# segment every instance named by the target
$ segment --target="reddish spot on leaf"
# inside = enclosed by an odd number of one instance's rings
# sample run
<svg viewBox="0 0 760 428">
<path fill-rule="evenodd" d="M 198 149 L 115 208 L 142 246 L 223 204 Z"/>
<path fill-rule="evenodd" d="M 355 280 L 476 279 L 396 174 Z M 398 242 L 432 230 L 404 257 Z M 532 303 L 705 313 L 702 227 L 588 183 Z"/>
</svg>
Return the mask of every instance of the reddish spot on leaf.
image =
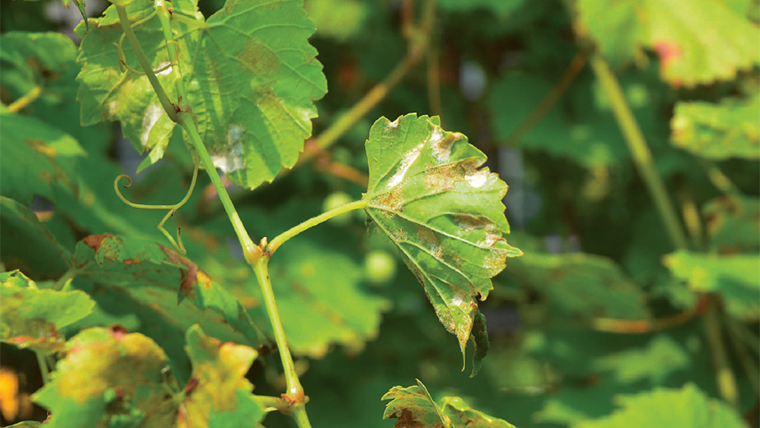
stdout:
<svg viewBox="0 0 760 428">
<path fill-rule="evenodd" d="M 84 238 L 84 243 L 92 248 L 97 251 L 104 240 L 111 237 L 111 234 L 101 234 L 99 235 L 91 235 Z"/>
<path fill-rule="evenodd" d="M 187 269 L 180 284 L 180 291 L 185 297 L 189 297 L 195 299 L 193 292 L 193 283 L 197 282 L 199 269 L 197 265 L 188 259 L 173 251 L 161 245 L 162 250 L 173 263 L 184 265 Z"/>
<path fill-rule="evenodd" d="M 683 52 L 681 48 L 673 42 L 667 41 L 658 41 L 660 42 L 655 42 L 653 48 L 657 53 L 661 60 L 661 72 L 665 73 L 667 69 L 673 61 L 683 56 Z M 676 80 L 671 80 L 671 83 L 676 87 L 680 85 L 680 81 Z"/>
<path fill-rule="evenodd" d="M 193 376 L 188 382 L 185 389 L 185 394 L 189 396 L 192 391 L 196 388 L 199 382 L 199 380 L 197 377 Z"/>
<path fill-rule="evenodd" d="M 141 265 L 141 261 L 139 260 L 139 256 L 137 256 L 133 259 L 129 260 L 124 260 L 123 263 L 126 264 L 131 265 L 135 264 L 137 265 Z"/>
<path fill-rule="evenodd" d="M 110 331 L 111 335 L 117 340 L 121 340 L 127 333 L 127 329 L 119 324 L 116 324 L 111 326 Z"/>
</svg>

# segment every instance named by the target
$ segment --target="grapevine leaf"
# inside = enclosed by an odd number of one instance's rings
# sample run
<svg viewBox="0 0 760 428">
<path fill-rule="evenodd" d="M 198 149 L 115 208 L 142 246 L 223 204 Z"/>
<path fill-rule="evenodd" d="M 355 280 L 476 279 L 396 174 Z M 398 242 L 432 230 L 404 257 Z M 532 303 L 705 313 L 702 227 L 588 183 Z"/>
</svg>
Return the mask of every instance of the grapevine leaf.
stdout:
<svg viewBox="0 0 760 428">
<path fill-rule="evenodd" d="M 3 142 L 3 155 L 0 159 L 0 177 L 3 183 L 2 194 L 29 205 L 36 194 L 49 199 L 54 199 L 54 188 L 59 188 L 73 195 L 78 195 L 76 160 L 86 154 L 77 141 L 62 131 L 35 118 L 7 112 L 2 112 L 0 116 L 3 125 L 0 129 L 0 138 Z"/>
<path fill-rule="evenodd" d="M 254 386 L 244 377 L 257 355 L 256 351 L 249 347 L 221 341 L 205 335 L 198 325 L 194 325 L 186 332 L 187 350 L 193 365 L 192 377 L 185 389 L 186 397 L 183 401 L 184 412 L 180 411 L 178 427 L 186 427 L 207 426 L 211 428 L 218 428 L 236 426 L 249 426 L 253 423 L 261 421 L 265 413 L 263 407 L 256 401 L 251 393 Z M 257 423 L 255 427 L 262 427 Z"/>
<path fill-rule="evenodd" d="M 167 392 L 171 388 L 163 371 L 167 364 L 167 358 L 163 351 L 155 342 L 139 333 L 127 333 L 120 325 L 109 328 L 93 328 L 85 330 L 67 342 L 65 358 L 58 363 L 51 382 L 47 384 L 31 397 L 35 402 L 50 409 L 51 416 L 44 425 L 52 428 L 78 426 L 138 426 L 152 428 L 173 426 L 172 422 L 176 417 L 177 409 Z"/>
<path fill-rule="evenodd" d="M 748 159 L 756 159 L 760 157 L 760 124 L 757 119 L 760 115 L 760 95 L 744 101 L 735 99 L 726 99 L 717 104 L 702 102 L 676 102 L 675 114 L 671 122 L 672 138 L 673 144 L 697 155 L 712 159 L 720 160 L 732 157 L 738 157 Z"/>
<path fill-rule="evenodd" d="M 10 343 L 22 348 L 30 347 L 47 353 L 62 349 L 64 339 L 58 330 L 88 315 L 96 304 L 83 292 L 78 290 L 70 291 L 59 291 L 37 288 L 36 284 L 22 273 L 16 270 L 11 272 L 0 273 L 0 295 L 4 309 L 0 313 L 0 338 L 3 342 Z"/>
<path fill-rule="evenodd" d="M 417 385 L 406 388 L 398 386 L 394 387 L 382 397 L 382 400 L 391 400 L 387 406 L 382 419 L 397 418 L 395 427 L 446 428 L 470 426 L 486 428 L 514 428 L 512 425 L 500 419 L 494 418 L 471 408 L 460 397 L 444 397 L 441 401 L 441 405 L 436 404 L 423 384 L 417 379 Z"/>
<path fill-rule="evenodd" d="M 76 54 L 76 47 L 68 36 L 58 33 L 9 32 L 0 36 L 0 61 L 3 71 L 0 81 L 0 85 L 16 99 L 28 94 L 37 89 L 42 91 L 39 96 L 44 99 L 59 100 L 63 98 L 74 99 L 76 92 L 76 85 L 74 77 L 78 71 L 78 67 L 75 62 Z M 13 122 L 4 120 L 4 127 Z"/>
<path fill-rule="evenodd" d="M 315 59 L 316 51 L 306 40 L 315 30 L 298 1 L 230 1 L 204 23 L 192 4 L 187 2 L 173 12 L 191 17 L 178 22 L 173 34 L 181 47 L 177 67 L 182 71 L 188 99 L 176 102 L 181 108 L 191 109 L 196 116 L 199 131 L 216 167 L 222 169 L 235 184 L 251 188 L 271 179 L 284 167 L 293 166 L 306 138 L 311 134 L 311 119 L 317 115 L 313 100 L 321 98 L 327 90 L 321 64 Z M 164 113 L 146 77 L 129 71 L 122 73 L 118 56 L 112 51 L 122 34 L 112 6 L 101 20 L 90 20 L 91 31 L 84 37 L 79 60 L 84 65 L 80 74 L 83 124 L 116 119 L 121 121 L 125 135 L 140 153 L 152 149 L 147 165 L 160 159 L 176 126 Z M 136 28 L 142 47 L 156 69 L 171 64 L 157 17 L 149 17 L 154 4 L 146 0 L 137 0 L 128 6 L 130 20 L 148 19 Z M 174 73 L 158 72 L 158 77 L 171 100 L 176 100 Z M 123 47 L 125 62 L 134 67 L 137 63 L 134 53 L 125 43 Z M 196 21 L 192 26 L 185 20 Z"/>
<path fill-rule="evenodd" d="M 0 196 L 0 220 L 2 224 L 0 231 L 0 259 L 6 269 L 20 268 L 34 278 L 39 280 L 50 279 L 57 279 L 68 270 L 71 257 L 68 250 L 62 247 L 46 227 L 42 224 L 34 213 L 25 206 L 14 200 Z"/>
<path fill-rule="evenodd" d="M 723 255 L 703 254 L 684 251 L 679 251 L 665 256 L 664 263 L 676 277 L 686 280 L 692 289 L 704 292 L 719 292 L 725 299 L 728 310 L 738 317 L 754 316 L 760 312 L 760 280 L 757 274 L 760 270 L 760 257 L 756 254 L 743 254 Z"/>
<path fill-rule="evenodd" d="M 656 51 L 660 58 L 660 76 L 674 86 L 684 85 L 688 87 L 734 78 L 738 71 L 749 69 L 760 63 L 760 55 L 755 42 L 760 36 L 760 29 L 744 16 L 737 13 L 720 0 L 700 0 L 697 4 L 688 0 L 641 0 L 628 2 L 581 0 L 577 3 L 582 29 L 596 40 L 602 53 L 607 57 L 620 64 L 630 61 L 637 49 L 643 47 Z"/>
<path fill-rule="evenodd" d="M 106 287 L 121 291 L 146 304 L 162 315 L 168 323 L 186 328 L 198 322 L 208 331 L 213 331 L 214 336 L 243 343 L 247 343 L 258 348 L 266 343 L 265 337 L 253 323 L 239 302 L 190 260 L 163 246 L 138 239 L 123 238 L 116 235 L 90 235 L 77 244 L 74 256 L 74 263 L 80 275 Z M 221 320 L 217 314 L 222 314 Z"/>
<path fill-rule="evenodd" d="M 440 320 L 447 330 L 457 336 L 463 356 L 472 328 L 477 307 L 476 295 L 483 301 L 493 287 L 490 279 L 504 269 L 506 258 L 522 255 L 521 251 L 509 245 L 502 235 L 510 233 L 502 202 L 508 186 L 487 168 L 478 169 L 486 160 L 485 155 L 469 143 L 464 135 L 442 131 L 438 118 L 418 117 L 411 113 L 392 122 L 383 117 L 373 125 L 366 146 L 369 164 L 369 187 L 363 199 L 367 203 L 366 212 L 374 227 L 387 235 L 399 250 L 405 262 L 421 283 Z"/>
<path fill-rule="evenodd" d="M 713 200 L 707 203 L 702 210 L 705 220 L 705 228 L 709 238 L 710 249 L 722 254 L 730 254 L 744 252 L 755 252 L 760 251 L 760 198 L 738 196 L 736 197 L 724 197 Z"/>
<path fill-rule="evenodd" d="M 617 401 L 621 408 L 608 417 L 592 420 L 579 421 L 573 424 L 572 428 L 609 428 L 653 426 L 676 426 L 686 428 L 742 428 L 746 427 L 739 415 L 725 403 L 708 397 L 693 384 L 688 384 L 680 389 L 673 389 L 657 388 L 649 392 L 634 395 L 618 396 Z"/>
<path fill-rule="evenodd" d="M 353 38 L 358 35 L 362 31 L 369 12 L 370 12 L 369 5 L 357 0 L 308 0 L 304 2 L 304 7 L 307 12 L 309 17 L 314 23 L 317 29 L 317 35 L 321 37 L 329 37 L 341 41 Z"/>
<path fill-rule="evenodd" d="M 673 371 L 681 370 L 689 366 L 690 360 L 689 356 L 676 341 L 664 335 L 659 335 L 651 341 L 647 347 L 642 349 L 631 349 L 600 358 L 593 363 L 597 369 L 613 371 L 616 381 L 623 383 L 632 383 L 644 379 L 648 379 L 655 384 L 661 384 Z"/>
</svg>

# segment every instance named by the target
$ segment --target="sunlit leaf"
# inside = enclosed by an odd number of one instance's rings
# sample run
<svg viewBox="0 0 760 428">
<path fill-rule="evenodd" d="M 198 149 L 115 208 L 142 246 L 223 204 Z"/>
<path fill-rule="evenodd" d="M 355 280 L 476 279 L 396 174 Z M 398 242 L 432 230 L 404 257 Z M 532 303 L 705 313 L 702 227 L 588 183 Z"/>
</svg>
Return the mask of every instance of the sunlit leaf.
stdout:
<svg viewBox="0 0 760 428">
<path fill-rule="evenodd" d="M 760 158 L 760 124 L 757 119 L 760 115 L 760 95 L 747 100 L 726 99 L 717 104 L 702 102 L 676 102 L 675 114 L 671 122 L 672 140 L 675 145 L 703 157 L 720 160 L 732 157 L 751 159 Z"/>
<path fill-rule="evenodd" d="M 62 131 L 35 118 L 12 113 L 4 112 L 0 116 L 3 125 L 0 129 L 0 137 L 3 142 L 3 155 L 0 159 L 0 177 L 3 182 L 2 194 L 27 204 L 31 203 L 35 194 L 50 199 L 54 199 L 55 190 L 60 189 L 74 195 L 78 195 L 76 159 L 85 155 L 84 151 L 76 140 Z"/>
<path fill-rule="evenodd" d="M 45 427 L 100 426 L 139 426 L 148 428 L 169 427 L 176 416 L 176 406 L 172 401 L 171 388 L 164 373 L 167 362 L 165 353 L 155 342 L 139 333 L 128 333 L 120 326 L 109 328 L 93 328 L 85 330 L 67 342 L 65 358 L 58 363 L 51 382 L 47 384 L 32 397 L 34 401 L 50 410 L 52 416 L 45 423 Z"/>
<path fill-rule="evenodd" d="M 36 215 L 25 206 L 14 200 L 0 196 L 0 219 L 2 223 L 0 230 L 0 259 L 6 269 L 21 269 L 32 277 L 39 280 L 50 279 L 57 279 L 69 269 L 71 256 L 68 250 L 62 247 L 48 229 L 41 223 Z"/>
<path fill-rule="evenodd" d="M 369 164 L 369 186 L 364 198 L 368 205 L 366 211 L 373 227 L 386 235 L 397 247 L 407 265 L 420 281 L 440 320 L 447 330 L 457 336 L 463 354 L 472 329 L 477 308 L 476 297 L 484 301 L 492 287 L 491 278 L 506 268 L 506 258 L 522 255 L 521 251 L 509 245 L 504 237 L 509 231 L 502 201 L 508 186 L 487 168 L 481 168 L 487 157 L 468 142 L 465 135 L 443 131 L 437 118 L 419 117 L 411 113 L 392 122 L 382 117 L 373 125 L 366 147 Z"/>
<path fill-rule="evenodd" d="M 29 347 L 33 349 L 50 352 L 62 349 L 65 338 L 60 334 L 58 330 L 88 315 L 96 304 L 82 291 L 60 291 L 37 288 L 36 284 L 22 273 L 16 270 L 11 272 L 0 273 L 0 297 L 2 301 L 2 311 L 0 311 L 0 338 L 3 342 L 10 343 L 22 348 Z"/>
<path fill-rule="evenodd" d="M 641 349 L 630 349 L 598 359 L 594 365 L 599 369 L 613 371 L 616 381 L 623 383 L 631 383 L 644 379 L 648 379 L 655 384 L 660 384 L 670 373 L 688 367 L 690 361 L 689 356 L 676 342 L 664 335 L 659 335 L 649 343 L 648 347 Z"/>
<path fill-rule="evenodd" d="M 746 427 L 738 413 L 722 402 L 708 397 L 693 384 L 688 384 L 680 389 L 669 389 L 659 388 L 635 395 L 618 396 L 617 401 L 621 408 L 608 417 L 592 420 L 579 421 L 573 424 L 572 428 L 617 428 L 651 426 L 676 426 L 684 428 L 742 428 Z"/>
<path fill-rule="evenodd" d="M 186 395 L 178 416 L 178 428 L 191 428 L 200 427 L 217 428 L 237 426 L 251 426 L 262 427 L 257 422 L 261 420 L 265 413 L 263 408 L 254 398 L 251 392 L 254 386 L 244 377 L 258 353 L 252 348 L 229 342 L 223 343 L 217 339 L 205 335 L 199 326 L 195 325 L 188 330 L 186 336 L 187 348 L 193 367 L 192 376 L 185 389 Z"/>
<path fill-rule="evenodd" d="M 220 339 L 249 344 L 257 348 L 267 343 L 265 338 L 236 299 L 210 278 L 192 261 L 163 246 L 138 239 L 125 238 L 115 235 L 90 235 L 77 245 L 73 261 L 80 275 L 115 292 L 127 293 L 136 300 L 146 304 L 163 317 L 166 323 L 186 328 L 197 323 Z"/>
<path fill-rule="evenodd" d="M 686 280 L 692 289 L 704 292 L 717 292 L 723 295 L 726 300 L 728 310 L 740 317 L 747 316 L 754 316 L 760 312 L 760 278 L 758 274 L 760 270 L 760 254 L 740 254 L 726 255 L 704 254 L 683 251 L 679 251 L 665 256 L 664 263 L 676 277 Z"/>
<path fill-rule="evenodd" d="M 234 183 L 251 188 L 271 179 L 284 167 L 293 166 L 306 138 L 311 135 L 311 118 L 317 116 L 313 101 L 326 93 L 326 82 L 314 49 L 306 40 L 315 30 L 298 1 L 266 2 L 262 0 L 241 2 L 231 0 L 219 11 L 204 22 L 191 2 L 181 2 L 172 13 L 185 15 L 185 20 L 173 22 L 175 37 L 181 47 L 178 62 L 172 66 L 181 69 L 183 83 L 188 92 L 187 100 L 177 101 L 174 74 L 169 70 L 159 72 L 159 79 L 173 101 L 183 108 L 191 108 L 197 118 L 199 131 L 216 167 L 221 168 Z M 113 43 L 118 43 L 122 33 L 112 6 L 101 20 L 89 20 L 91 31 L 84 37 L 79 60 L 84 66 L 80 74 L 83 124 L 106 120 L 121 120 L 125 135 L 140 153 L 152 150 L 145 167 L 162 157 L 175 126 L 163 111 L 145 76 L 121 71 L 119 58 L 113 51 Z M 175 59 L 168 56 L 158 18 L 154 16 L 136 28 L 143 49 L 157 70 L 167 66 Z M 153 8 L 153 2 L 139 0 L 129 4 L 130 19 L 134 21 L 148 17 Z M 135 68 L 139 65 L 130 46 L 124 41 L 123 50 L 126 63 Z"/>
<path fill-rule="evenodd" d="M 406 388 L 398 386 L 394 387 L 381 398 L 385 400 L 391 400 L 387 405 L 382 419 L 397 418 L 395 427 L 442 428 L 462 427 L 469 426 L 487 428 L 514 428 L 512 425 L 503 420 L 489 416 L 471 408 L 460 397 L 444 397 L 439 405 L 435 403 L 425 386 L 418 380 L 417 385 Z"/>
<path fill-rule="evenodd" d="M 304 7 L 307 12 L 309 17 L 314 23 L 317 29 L 317 35 L 321 37 L 328 37 L 333 38 L 339 41 L 344 41 L 353 37 L 361 32 L 369 11 L 368 5 L 358 0 L 308 0 L 304 2 Z"/>
<path fill-rule="evenodd" d="M 656 52 L 660 58 L 660 76 L 674 86 L 684 85 L 688 87 L 734 78 L 738 71 L 748 69 L 760 63 L 760 52 L 755 41 L 760 37 L 760 29 L 743 15 L 731 10 L 724 2 L 717 0 L 701 0 L 697 2 L 686 0 L 642 0 L 623 2 L 612 0 L 605 1 L 581 0 L 577 4 L 583 31 L 595 39 L 604 55 L 617 63 L 629 62 L 639 48 L 646 48 Z"/>
<path fill-rule="evenodd" d="M 708 202 L 702 210 L 705 218 L 705 228 L 708 235 L 710 248 L 722 254 L 729 254 L 745 252 L 756 252 L 760 250 L 760 199 L 753 197 L 722 197 Z"/>
</svg>

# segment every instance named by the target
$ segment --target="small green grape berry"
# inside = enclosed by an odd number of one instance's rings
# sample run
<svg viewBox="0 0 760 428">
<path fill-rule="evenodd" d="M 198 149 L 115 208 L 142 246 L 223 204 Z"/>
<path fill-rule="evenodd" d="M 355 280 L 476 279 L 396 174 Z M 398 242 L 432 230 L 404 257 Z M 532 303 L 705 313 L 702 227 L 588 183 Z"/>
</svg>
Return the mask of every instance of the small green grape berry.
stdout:
<svg viewBox="0 0 760 428">
<path fill-rule="evenodd" d="M 381 285 L 390 281 L 396 274 L 397 263 L 394 257 L 389 254 L 388 252 L 380 250 L 373 250 L 366 255 L 364 261 L 365 277 L 371 284 Z"/>
<path fill-rule="evenodd" d="M 324 199 L 322 207 L 324 213 L 347 204 L 353 202 L 352 198 L 346 192 L 333 192 Z M 335 225 L 342 226 L 348 224 L 351 220 L 351 213 L 347 212 L 339 215 L 328 220 L 331 223 Z"/>
</svg>

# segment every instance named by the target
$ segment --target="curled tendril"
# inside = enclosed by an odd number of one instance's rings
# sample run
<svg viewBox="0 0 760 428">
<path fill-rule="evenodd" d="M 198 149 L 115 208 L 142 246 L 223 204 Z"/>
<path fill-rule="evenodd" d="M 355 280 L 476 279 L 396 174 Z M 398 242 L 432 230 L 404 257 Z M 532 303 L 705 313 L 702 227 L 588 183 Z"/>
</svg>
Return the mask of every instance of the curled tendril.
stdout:
<svg viewBox="0 0 760 428">
<path fill-rule="evenodd" d="M 177 226 L 177 239 L 175 240 L 164 227 L 168 219 L 188 201 L 193 191 L 195 186 L 199 168 L 196 162 L 191 183 L 187 193 L 181 201 L 173 205 L 157 205 L 139 204 L 129 201 L 121 192 L 118 185 L 122 178 L 126 178 L 128 182 L 123 188 L 130 188 L 133 182 L 130 176 L 124 174 L 117 176 L 114 182 L 114 190 L 121 201 L 127 205 L 134 208 L 141 209 L 168 210 L 167 214 L 163 218 L 157 227 L 161 232 L 171 243 L 178 252 L 184 255 L 186 252 L 181 236 L 180 228 Z"/>
<path fill-rule="evenodd" d="M 126 57 L 123 50 L 123 43 L 126 34 L 122 33 L 118 43 L 112 43 L 117 48 L 117 52 L 119 59 L 119 67 L 122 73 L 126 72 L 127 70 L 138 75 L 144 75 L 147 73 L 133 68 L 127 64 Z M 177 63 L 180 53 L 180 45 L 174 40 L 168 40 L 165 44 L 173 43 L 176 48 L 176 54 L 170 63 L 152 71 L 157 74 L 167 70 Z"/>
</svg>

